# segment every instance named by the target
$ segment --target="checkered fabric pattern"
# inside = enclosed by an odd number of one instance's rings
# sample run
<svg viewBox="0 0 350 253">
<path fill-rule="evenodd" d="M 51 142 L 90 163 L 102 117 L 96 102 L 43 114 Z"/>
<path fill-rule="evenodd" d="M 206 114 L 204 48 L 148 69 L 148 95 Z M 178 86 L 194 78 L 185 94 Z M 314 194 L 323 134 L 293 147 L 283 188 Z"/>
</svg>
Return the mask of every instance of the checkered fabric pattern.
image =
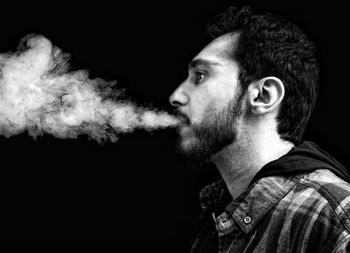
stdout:
<svg viewBox="0 0 350 253">
<path fill-rule="evenodd" d="M 200 196 L 203 212 L 198 224 L 198 231 L 191 250 L 192 253 L 203 252 L 257 252 L 261 253 L 268 252 L 350 252 L 350 185 L 328 170 L 320 169 L 307 174 L 302 174 L 287 177 L 281 176 L 274 176 L 262 178 L 251 185 L 247 191 L 234 200 L 228 198 L 227 189 L 222 179 L 206 187 L 201 191 Z M 221 209 L 215 208 L 221 205 Z"/>
</svg>

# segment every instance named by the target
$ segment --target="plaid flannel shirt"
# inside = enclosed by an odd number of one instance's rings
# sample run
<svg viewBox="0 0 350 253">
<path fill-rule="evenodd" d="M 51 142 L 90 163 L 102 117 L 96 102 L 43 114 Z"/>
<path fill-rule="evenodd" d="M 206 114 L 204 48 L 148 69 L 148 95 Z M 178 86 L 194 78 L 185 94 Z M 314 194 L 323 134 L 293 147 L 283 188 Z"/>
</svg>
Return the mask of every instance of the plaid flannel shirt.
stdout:
<svg viewBox="0 0 350 253">
<path fill-rule="evenodd" d="M 204 211 L 199 223 L 199 230 L 193 244 L 191 252 L 195 253 L 200 252 L 311 252 L 350 252 L 350 185 L 328 170 L 322 169 L 310 173 L 287 177 L 281 176 L 274 176 L 262 178 L 251 185 L 247 191 L 234 200 L 227 205 L 227 190 L 222 179 L 206 187 L 201 191 L 200 198 Z M 223 205 L 218 217 L 213 207 L 221 205 Z"/>
</svg>

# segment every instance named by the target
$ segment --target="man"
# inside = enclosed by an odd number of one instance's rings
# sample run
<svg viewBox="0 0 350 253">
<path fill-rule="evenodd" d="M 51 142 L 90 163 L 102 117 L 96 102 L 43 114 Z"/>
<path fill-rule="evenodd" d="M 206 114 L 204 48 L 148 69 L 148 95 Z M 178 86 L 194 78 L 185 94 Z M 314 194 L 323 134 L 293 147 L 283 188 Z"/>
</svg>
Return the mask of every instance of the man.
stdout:
<svg viewBox="0 0 350 253">
<path fill-rule="evenodd" d="M 303 32 L 294 25 L 272 14 L 255 14 L 247 7 L 240 9 L 232 7 L 217 17 L 208 25 L 208 32 L 214 39 L 190 62 L 188 78 L 171 94 L 170 101 L 184 122 L 178 128 L 180 138 L 179 147 L 193 163 L 213 162 L 223 178 L 206 187 L 201 191 L 200 196 L 203 212 L 199 221 L 197 233 L 192 248 L 192 252 L 345 252 L 349 244 L 350 236 L 350 193 L 349 176 L 345 168 L 311 141 L 302 141 L 303 133 L 315 104 L 318 88 L 319 67 L 315 57 L 313 44 Z"/>
</svg>

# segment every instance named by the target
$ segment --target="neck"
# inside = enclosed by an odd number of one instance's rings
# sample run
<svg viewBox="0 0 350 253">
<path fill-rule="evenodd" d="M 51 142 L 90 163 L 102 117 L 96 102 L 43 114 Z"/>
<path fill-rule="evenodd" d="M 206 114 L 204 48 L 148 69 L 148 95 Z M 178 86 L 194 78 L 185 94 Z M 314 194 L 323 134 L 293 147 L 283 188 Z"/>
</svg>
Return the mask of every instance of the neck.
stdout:
<svg viewBox="0 0 350 253">
<path fill-rule="evenodd" d="M 236 198 L 247 189 L 252 179 L 263 166 L 268 163 L 279 158 L 284 155 L 294 146 L 293 143 L 281 140 L 278 134 L 263 135 L 250 133 L 251 139 L 240 140 L 226 147 L 213 157 L 212 160 L 218 169 L 222 177 L 226 184 L 231 195 L 234 199 Z"/>
</svg>

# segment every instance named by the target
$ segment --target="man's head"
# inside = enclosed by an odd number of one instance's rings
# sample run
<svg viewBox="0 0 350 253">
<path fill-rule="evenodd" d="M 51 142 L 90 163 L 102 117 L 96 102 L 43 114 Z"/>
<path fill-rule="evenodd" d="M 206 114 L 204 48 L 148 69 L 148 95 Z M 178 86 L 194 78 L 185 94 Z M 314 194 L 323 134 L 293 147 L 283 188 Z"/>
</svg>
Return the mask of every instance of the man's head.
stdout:
<svg viewBox="0 0 350 253">
<path fill-rule="evenodd" d="M 271 14 L 256 15 L 251 12 L 249 8 L 238 9 L 231 7 L 224 13 L 216 17 L 208 26 L 208 31 L 214 40 L 195 57 L 189 65 L 189 76 L 170 97 L 170 101 L 187 120 L 187 124 L 182 125 L 179 129 L 181 139 L 180 146 L 183 151 L 201 160 L 206 160 L 229 144 L 234 143 L 246 126 L 273 118 L 276 124 L 275 129 L 282 139 L 298 144 L 301 139 L 316 100 L 318 85 L 318 65 L 315 58 L 313 44 L 296 26 Z"/>
</svg>

